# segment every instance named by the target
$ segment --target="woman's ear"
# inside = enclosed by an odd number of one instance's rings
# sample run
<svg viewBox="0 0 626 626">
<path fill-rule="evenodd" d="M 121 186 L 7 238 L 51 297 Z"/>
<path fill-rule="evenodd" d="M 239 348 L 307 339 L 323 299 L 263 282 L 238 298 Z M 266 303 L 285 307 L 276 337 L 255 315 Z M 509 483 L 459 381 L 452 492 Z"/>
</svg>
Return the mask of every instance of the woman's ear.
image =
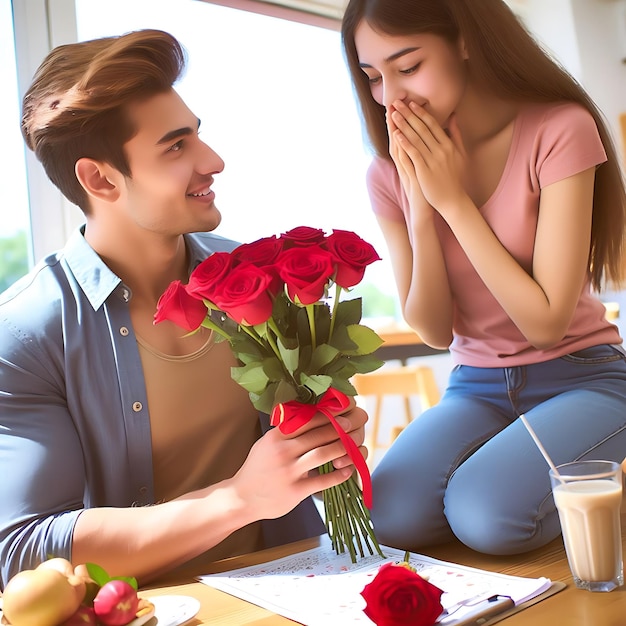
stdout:
<svg viewBox="0 0 626 626">
<path fill-rule="evenodd" d="M 75 165 L 75 172 L 77 179 L 90 197 L 96 199 L 106 202 L 111 202 L 116 201 L 120 194 L 119 185 L 119 172 L 109 165 L 89 158 L 80 158 Z"/>
<path fill-rule="evenodd" d="M 468 53 L 464 38 L 460 35 L 458 44 L 459 46 L 459 50 L 461 54 L 463 60 L 468 60 L 469 58 L 469 53 Z"/>
</svg>

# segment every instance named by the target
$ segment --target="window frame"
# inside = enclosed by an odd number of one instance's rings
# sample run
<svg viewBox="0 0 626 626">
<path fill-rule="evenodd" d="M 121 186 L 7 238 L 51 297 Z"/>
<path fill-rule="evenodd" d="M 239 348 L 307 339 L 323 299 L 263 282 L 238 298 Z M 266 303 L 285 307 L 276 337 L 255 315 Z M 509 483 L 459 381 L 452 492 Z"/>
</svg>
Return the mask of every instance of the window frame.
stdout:
<svg viewBox="0 0 626 626">
<path fill-rule="evenodd" d="M 13 0 L 12 5 L 17 69 L 18 93 L 21 100 L 43 58 L 56 46 L 76 42 L 78 38 L 75 5 L 74 0 Z M 80 209 L 68 201 L 49 180 L 33 153 L 25 147 L 26 174 L 30 216 L 32 249 L 35 261 L 62 247 L 74 229 L 85 221 Z M 259 13 L 266 15 L 335 30 L 339 29 L 341 20 L 258 0 L 197 0 Z"/>
</svg>

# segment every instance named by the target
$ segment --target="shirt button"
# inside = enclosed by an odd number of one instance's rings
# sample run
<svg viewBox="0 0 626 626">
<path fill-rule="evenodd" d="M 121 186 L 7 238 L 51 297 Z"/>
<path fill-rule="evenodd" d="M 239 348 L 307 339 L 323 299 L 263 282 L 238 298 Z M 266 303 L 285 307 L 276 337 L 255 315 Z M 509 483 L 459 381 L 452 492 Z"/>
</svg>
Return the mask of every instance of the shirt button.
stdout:
<svg viewBox="0 0 626 626">
<path fill-rule="evenodd" d="M 119 331 L 122 336 L 126 336 L 130 333 L 129 332 L 128 328 L 123 326 L 124 327 L 121 327 Z"/>
<path fill-rule="evenodd" d="M 141 402 L 137 401 L 132 404 L 133 411 L 138 412 L 142 410 L 143 406 Z"/>
<path fill-rule="evenodd" d="M 141 486 L 139 490 L 139 492 L 143 497 L 147 492 L 148 490 L 146 486 Z"/>
</svg>

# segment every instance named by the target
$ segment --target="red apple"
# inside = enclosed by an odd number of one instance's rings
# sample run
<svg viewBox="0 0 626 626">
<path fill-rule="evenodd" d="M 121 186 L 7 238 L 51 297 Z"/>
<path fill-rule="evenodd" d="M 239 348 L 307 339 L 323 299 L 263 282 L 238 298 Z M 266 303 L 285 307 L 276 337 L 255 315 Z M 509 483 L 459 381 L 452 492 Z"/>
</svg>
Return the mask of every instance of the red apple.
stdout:
<svg viewBox="0 0 626 626">
<path fill-rule="evenodd" d="M 81 605 L 75 613 L 67 620 L 63 624 L 63 626 L 98 626 L 98 624 L 95 613 L 93 608 L 89 606 Z"/>
<path fill-rule="evenodd" d="M 135 618 L 139 600 L 136 590 L 127 581 L 117 580 L 110 580 L 101 587 L 94 599 L 94 609 L 97 619 L 107 626 L 123 626 L 131 621 Z"/>
</svg>

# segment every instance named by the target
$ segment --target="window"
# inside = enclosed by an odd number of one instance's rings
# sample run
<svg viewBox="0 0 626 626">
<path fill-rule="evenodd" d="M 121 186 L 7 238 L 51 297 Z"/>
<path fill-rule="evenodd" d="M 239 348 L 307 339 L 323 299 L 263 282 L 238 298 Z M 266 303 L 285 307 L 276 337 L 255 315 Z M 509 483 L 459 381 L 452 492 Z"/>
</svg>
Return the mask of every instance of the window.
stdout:
<svg viewBox="0 0 626 626">
<path fill-rule="evenodd" d="M 5 183 L 2 187 L 2 218 L 0 222 L 0 293 L 28 270 L 31 258 L 30 228 L 23 140 L 20 133 L 20 107 L 17 84 L 11 0 L 0 0 L 0 82 L 3 86 L 3 93 L 0 102 L 0 133 L 3 138 L 3 149 L 0 158 L 0 166 Z"/>
<path fill-rule="evenodd" d="M 369 204 L 364 177 L 370 158 L 363 145 L 360 123 L 340 45 L 340 32 L 194 0 L 111 0 L 102 4 L 89 0 L 76 0 L 78 40 L 118 34 L 142 28 L 156 28 L 168 31 L 179 39 L 188 52 L 187 74 L 175 87 L 202 121 L 202 137 L 227 162 L 224 172 L 216 177 L 215 189 L 223 220 L 218 233 L 244 242 L 302 225 L 352 230 L 374 245 L 382 258 L 387 256 L 385 246 Z M 367 315 L 395 316 L 395 287 L 388 259 L 371 265 L 361 286 Z"/>
</svg>

